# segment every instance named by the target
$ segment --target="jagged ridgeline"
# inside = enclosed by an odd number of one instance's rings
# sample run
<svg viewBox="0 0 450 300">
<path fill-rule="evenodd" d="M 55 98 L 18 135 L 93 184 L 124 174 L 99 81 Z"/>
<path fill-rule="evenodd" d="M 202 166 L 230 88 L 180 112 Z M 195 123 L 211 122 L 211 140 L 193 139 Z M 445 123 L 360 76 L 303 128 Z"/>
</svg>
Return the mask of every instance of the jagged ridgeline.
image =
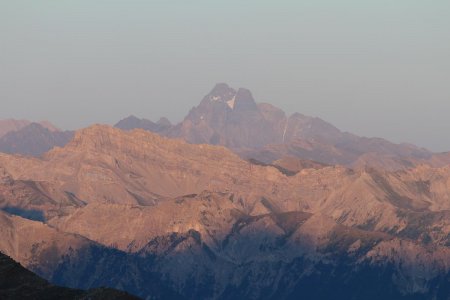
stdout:
<svg viewBox="0 0 450 300">
<path fill-rule="evenodd" d="M 422 148 L 408 144 L 395 144 L 380 138 L 367 138 L 341 131 L 331 124 L 319 118 L 296 113 L 289 114 L 269 103 L 257 103 L 249 90 L 242 88 L 236 90 L 223 83 L 219 83 L 202 100 L 200 104 L 191 109 L 183 120 L 177 124 L 173 124 L 165 117 L 156 122 L 131 116 L 120 121 L 114 126 L 125 130 L 142 129 L 172 138 L 180 138 L 190 143 L 219 145 L 227 147 L 245 159 L 254 159 L 263 163 L 272 164 L 276 161 L 291 158 L 306 160 L 332 165 L 338 164 L 357 169 L 363 169 L 367 166 L 391 171 L 411 168 L 421 164 L 436 166 L 444 166 L 450 162 L 450 155 L 446 153 L 436 154 Z M 47 122 L 33 123 L 27 121 L 5 120 L 0 122 L 0 152 L 40 156 L 54 147 L 61 147 L 67 144 L 75 133 L 71 131 L 61 131 Z"/>
<path fill-rule="evenodd" d="M 0 300 L 345 300 L 450 300 L 450 148 L 445 134 L 450 128 L 450 0 L 317 1 L 61 0 L 32 1 L 0 0 Z"/>
<path fill-rule="evenodd" d="M 409 170 L 393 171 L 371 168 L 357 170 L 298 159 L 292 157 L 268 163 L 244 159 L 222 146 L 187 143 L 178 139 L 172 139 L 144 130 L 125 131 L 107 126 L 96 125 L 76 132 L 74 137 L 65 147 L 52 150 L 40 158 L 0 154 L 0 235 L 0 250 L 54 284 L 85 290 L 104 286 L 126 291 L 140 297 L 150 299 L 446 299 L 449 295 L 450 228 L 449 223 L 449 167 L 437 168 L 424 165 Z"/>
</svg>

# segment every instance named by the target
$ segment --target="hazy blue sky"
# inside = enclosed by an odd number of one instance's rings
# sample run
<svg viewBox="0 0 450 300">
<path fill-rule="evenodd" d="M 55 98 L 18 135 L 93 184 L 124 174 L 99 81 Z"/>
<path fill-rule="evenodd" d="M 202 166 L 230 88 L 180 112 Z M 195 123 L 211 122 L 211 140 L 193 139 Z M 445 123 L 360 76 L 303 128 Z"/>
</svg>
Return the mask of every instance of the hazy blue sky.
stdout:
<svg viewBox="0 0 450 300">
<path fill-rule="evenodd" d="M 0 118 L 47 119 L 64 128 L 77 128 L 94 122 L 113 123 L 130 114 L 155 120 L 164 115 L 177 122 L 218 82 L 226 82 L 235 87 L 249 87 L 258 102 L 270 102 L 289 112 L 295 111 L 323 118 L 344 130 L 367 136 L 381 136 L 397 142 L 410 142 L 436 150 L 450 150 L 450 0 L 400 0 L 346 1 L 330 0 L 264 1 L 128 0 L 0 0 Z"/>
</svg>

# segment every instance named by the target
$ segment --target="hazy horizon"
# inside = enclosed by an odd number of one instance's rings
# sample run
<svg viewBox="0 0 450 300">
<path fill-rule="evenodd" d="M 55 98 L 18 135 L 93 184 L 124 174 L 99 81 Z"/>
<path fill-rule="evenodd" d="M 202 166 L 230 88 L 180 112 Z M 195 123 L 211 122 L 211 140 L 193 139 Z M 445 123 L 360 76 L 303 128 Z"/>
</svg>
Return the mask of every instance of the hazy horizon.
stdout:
<svg viewBox="0 0 450 300">
<path fill-rule="evenodd" d="M 394 142 L 407 142 L 436 151 L 450 150 L 450 143 L 445 134 L 450 128 L 450 41 L 450 2 L 438 0 L 431 3 L 416 0 L 382 1 L 277 1 L 230 1 L 218 3 L 203 1 L 95 1 L 78 0 L 0 1 L 0 119 L 48 120 L 65 129 L 75 129 L 94 123 L 113 124 L 131 114 L 156 121 L 161 117 L 166 117 L 176 124 L 219 82 L 225 82 L 234 88 L 245 87 L 252 91 L 256 101 L 271 103 L 290 113 L 297 112 L 321 118 L 342 130 L 365 136 L 383 137 Z"/>
</svg>

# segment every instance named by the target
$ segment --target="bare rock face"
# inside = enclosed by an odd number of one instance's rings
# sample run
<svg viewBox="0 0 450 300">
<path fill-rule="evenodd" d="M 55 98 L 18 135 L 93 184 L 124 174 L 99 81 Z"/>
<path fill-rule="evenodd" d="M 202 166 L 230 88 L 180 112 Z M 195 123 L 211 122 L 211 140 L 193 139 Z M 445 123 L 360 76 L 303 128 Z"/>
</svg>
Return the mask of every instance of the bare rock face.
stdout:
<svg viewBox="0 0 450 300">
<path fill-rule="evenodd" d="M 45 212 L 65 207 L 81 207 L 90 203 L 109 203 L 148 206 L 167 199 L 189 194 L 198 194 L 205 190 L 225 192 L 232 191 L 237 198 L 242 198 L 242 209 L 247 213 L 253 215 L 273 210 L 286 212 L 299 210 L 312 213 L 327 211 L 334 219 L 352 226 L 363 226 L 373 222 L 391 229 L 398 224 L 397 210 L 404 209 L 417 213 L 429 211 L 435 213 L 449 208 L 447 186 L 450 172 L 445 168 L 439 169 L 423 166 L 410 171 L 389 172 L 367 169 L 356 172 L 342 167 L 310 165 L 287 175 L 279 165 L 268 166 L 255 164 L 243 160 L 225 148 L 206 145 L 193 145 L 177 140 L 168 139 L 142 130 L 136 130 L 128 133 L 106 126 L 97 125 L 78 132 L 72 141 L 64 148 L 59 148 L 47 153 L 44 159 L 36 159 L 5 155 L 0 155 L 0 164 L 3 169 L 3 205 L 17 206 L 36 210 L 40 204 Z M 376 216 L 376 212 L 382 208 L 384 215 Z"/>
<path fill-rule="evenodd" d="M 0 250 L 52 282 L 85 289 L 101 286 L 120 288 L 144 298 L 166 299 L 201 298 L 226 299 L 291 299 L 299 297 L 325 299 L 448 299 L 450 227 L 450 169 L 422 165 L 409 170 L 391 171 L 368 168 L 357 170 L 288 158 L 276 161 L 269 165 L 244 160 L 223 146 L 189 144 L 181 140 L 171 139 L 143 130 L 124 131 L 107 126 L 96 125 L 77 132 L 72 140 L 63 148 L 56 148 L 39 158 L 0 154 L 0 232 Z M 218 102 L 223 100 L 235 97 L 233 91 L 222 85 L 214 94 Z M 256 111 L 254 106 L 243 100 L 242 110 Z M 265 112 L 270 111 L 275 120 L 276 110 L 265 106 Z"/>
<path fill-rule="evenodd" d="M 0 231 L 3 238 L 0 242 L 0 248 L 2 253 L 6 254 L 26 267 L 32 269 L 41 274 L 47 274 L 53 271 L 58 265 L 62 257 L 67 254 L 78 249 L 82 249 L 95 244 L 83 237 L 58 231 L 41 222 L 31 220 L 3 212 L 0 212 Z"/>
</svg>

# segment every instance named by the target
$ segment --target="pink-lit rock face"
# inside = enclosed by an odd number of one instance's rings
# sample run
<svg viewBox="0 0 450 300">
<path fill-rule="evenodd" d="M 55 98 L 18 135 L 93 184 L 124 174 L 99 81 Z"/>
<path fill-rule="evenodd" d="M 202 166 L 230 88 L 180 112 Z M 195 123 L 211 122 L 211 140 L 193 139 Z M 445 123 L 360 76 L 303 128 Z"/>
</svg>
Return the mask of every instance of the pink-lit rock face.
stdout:
<svg viewBox="0 0 450 300">
<path fill-rule="evenodd" d="M 107 276 L 114 277 L 114 286 L 122 286 L 124 279 L 113 276 L 111 262 L 118 266 L 133 265 L 134 271 L 128 275 L 136 282 L 129 286 L 129 291 L 147 297 L 151 290 L 137 282 L 158 274 L 166 274 L 164 283 L 170 292 L 186 295 L 185 286 L 200 287 L 207 281 L 214 289 L 207 292 L 210 297 L 225 297 L 227 288 L 248 281 L 256 298 L 262 297 L 265 288 L 285 284 L 296 286 L 304 278 L 315 278 L 318 264 L 332 272 L 339 265 L 351 274 L 349 283 L 360 279 L 357 272 L 385 272 L 395 279 L 375 283 L 392 285 L 393 289 L 404 295 L 431 293 L 430 284 L 447 277 L 449 271 L 450 201 L 450 169 L 423 165 L 406 171 L 390 171 L 367 168 L 355 171 L 341 166 L 333 166 L 287 157 L 268 165 L 255 161 L 246 161 L 223 146 L 190 144 L 178 139 L 171 139 L 143 130 L 124 131 L 108 126 L 97 125 L 78 131 L 66 147 L 53 149 L 42 158 L 0 154 L 0 194 L 2 239 L 0 250 L 32 269 L 47 277 L 64 275 L 65 283 L 81 284 L 81 272 L 97 261 L 103 261 L 101 269 L 90 274 L 92 280 L 109 280 Z M 249 287 L 238 290 L 247 294 Z M 268 280 L 261 282 L 260 275 Z M 239 269 L 245 264 L 249 269 Z M 285 281 L 292 277 L 299 280 Z"/>
</svg>

